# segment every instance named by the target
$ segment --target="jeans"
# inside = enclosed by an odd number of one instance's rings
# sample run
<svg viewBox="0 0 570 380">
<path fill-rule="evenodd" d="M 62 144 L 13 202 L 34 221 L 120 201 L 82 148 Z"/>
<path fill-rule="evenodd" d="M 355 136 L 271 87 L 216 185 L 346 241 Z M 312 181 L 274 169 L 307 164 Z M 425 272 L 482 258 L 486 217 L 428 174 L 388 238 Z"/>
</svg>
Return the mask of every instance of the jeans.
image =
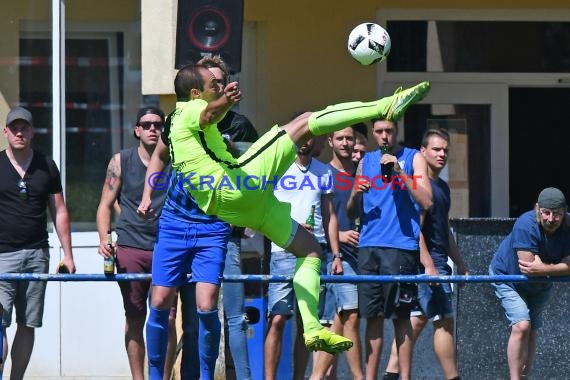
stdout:
<svg viewBox="0 0 570 380">
<path fill-rule="evenodd" d="M 243 282 L 238 283 L 224 283 L 222 287 L 224 310 L 227 319 L 229 335 L 228 339 L 236 373 L 236 379 L 252 380 L 249 364 L 247 345 L 247 325 L 244 308 L 244 287 Z M 181 380 L 196 380 L 200 379 L 198 347 L 198 319 L 196 310 L 195 283 L 189 283 L 180 287 L 179 295 L 182 303 L 183 345 L 181 368 Z M 240 239 L 231 237 L 228 243 L 224 275 L 241 275 L 240 256 Z"/>
<path fill-rule="evenodd" d="M 188 283 L 183 285 L 179 289 L 179 296 L 181 301 L 182 317 L 183 335 L 182 339 L 183 345 L 181 364 L 181 380 L 199 380 L 200 376 L 200 371 L 198 347 L 198 317 L 196 308 L 195 283 Z"/>
<path fill-rule="evenodd" d="M 223 296 L 223 304 L 228 326 L 230 351 L 233 359 L 237 379 L 252 380 L 247 345 L 247 322 L 245 318 L 244 301 L 244 286 L 242 282 L 230 283 L 228 282 L 223 284 L 222 288 Z M 240 239 L 236 237 L 231 237 L 228 243 L 224 275 L 241 275 L 240 256 Z"/>
</svg>

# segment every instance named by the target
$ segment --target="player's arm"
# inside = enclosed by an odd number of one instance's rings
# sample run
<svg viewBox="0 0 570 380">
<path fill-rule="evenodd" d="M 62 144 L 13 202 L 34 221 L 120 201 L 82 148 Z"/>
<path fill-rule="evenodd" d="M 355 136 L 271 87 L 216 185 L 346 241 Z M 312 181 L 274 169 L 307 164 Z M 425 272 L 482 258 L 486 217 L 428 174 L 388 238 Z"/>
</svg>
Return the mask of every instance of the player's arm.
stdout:
<svg viewBox="0 0 570 380">
<path fill-rule="evenodd" d="M 241 100 L 241 91 L 239 90 L 237 81 L 227 84 L 223 91 L 223 95 L 219 98 L 213 101 L 209 102 L 200 115 L 200 128 L 204 128 L 209 125 L 218 123 L 233 106 L 235 104 Z"/>
<path fill-rule="evenodd" d="M 534 255 L 530 252 L 526 251 L 517 251 L 519 259 L 519 268 L 522 274 L 533 276 L 565 276 L 570 275 L 570 256 L 565 256 L 560 263 L 544 263 L 538 254 Z M 527 254 L 533 255 L 533 259 Z M 521 256 L 526 259 L 521 259 Z"/>
<path fill-rule="evenodd" d="M 170 160 L 170 155 L 168 147 L 162 139 L 159 139 L 148 165 L 145 177 L 144 186 L 140 204 L 139 205 L 137 210 L 138 214 L 144 217 L 152 216 L 154 210 L 151 209 L 153 186 L 151 186 L 151 180 L 168 180 L 169 176 L 169 173 L 164 173 L 160 175 L 156 175 L 153 173 L 162 173 L 162 172 Z M 157 183 L 152 184 L 157 186 Z"/>
<path fill-rule="evenodd" d="M 109 257 L 112 253 L 107 244 L 107 233 L 111 228 L 112 211 L 115 203 L 119 196 L 122 182 L 121 177 L 120 153 L 116 153 L 111 159 L 108 165 L 106 176 L 103 186 L 99 205 L 97 209 L 96 220 L 97 228 L 100 242 L 98 250 L 99 254 L 105 257 Z"/>
<path fill-rule="evenodd" d="M 363 193 L 369 191 L 370 187 L 370 183 L 360 179 L 363 179 L 362 172 L 362 159 L 358 165 L 356 172 L 355 179 L 355 183 L 352 189 L 351 194 L 347 203 L 347 214 L 350 219 L 355 219 L 360 216 L 360 211 Z"/>
<path fill-rule="evenodd" d="M 421 206 L 423 210 L 429 210 L 433 204 L 432 191 L 428 173 L 427 164 L 424 157 L 419 153 L 415 153 L 413 160 L 413 176 L 407 176 L 406 174 L 396 161 L 394 167 L 394 172 L 400 176 L 405 186 L 412 196 L 416 203 L 417 203 Z"/>
</svg>

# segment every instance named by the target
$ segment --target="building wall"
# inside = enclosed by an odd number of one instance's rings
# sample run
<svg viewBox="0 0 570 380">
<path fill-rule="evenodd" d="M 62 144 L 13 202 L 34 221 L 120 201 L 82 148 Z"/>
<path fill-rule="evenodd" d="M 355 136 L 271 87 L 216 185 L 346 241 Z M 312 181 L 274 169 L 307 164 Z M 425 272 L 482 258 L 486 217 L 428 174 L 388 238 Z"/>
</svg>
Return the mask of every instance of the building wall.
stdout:
<svg viewBox="0 0 570 380">
<path fill-rule="evenodd" d="M 378 72 L 375 67 L 364 67 L 357 64 L 346 52 L 346 39 L 352 27 L 367 20 L 375 21 L 382 9 L 396 8 L 405 9 L 458 9 L 509 9 L 558 9 L 570 11 L 570 3 L 563 0 L 538 1 L 534 0 L 514 1 L 468 0 L 460 2 L 448 0 L 430 1 L 414 0 L 403 2 L 396 0 L 361 0 L 356 7 L 354 1 L 337 1 L 317 0 L 311 1 L 295 0 L 283 1 L 245 0 L 244 22 L 254 24 L 256 49 L 254 81 L 255 93 L 254 105 L 255 113 L 254 122 L 259 131 L 265 131 L 277 122 L 284 123 L 296 111 L 316 109 L 332 103 L 349 100 L 368 100 L 377 96 L 377 86 Z M 160 99 L 165 108 L 173 107 L 174 97 L 164 92 L 172 79 L 165 76 L 156 79 L 156 71 L 148 65 L 149 72 L 143 67 L 143 92 L 166 94 Z M 163 51 L 174 51 L 174 47 L 169 47 L 169 40 L 174 44 L 174 29 L 163 25 L 162 30 L 169 36 L 155 34 L 149 35 L 150 41 L 143 40 L 143 66 L 145 62 L 145 47 L 147 43 L 159 46 L 156 41 L 160 40 Z M 172 10 L 165 6 L 161 10 L 163 17 L 171 18 Z M 143 21 L 145 17 L 145 5 L 152 6 L 152 0 L 143 0 Z M 161 82 L 159 86 L 147 81 L 149 75 Z M 175 7 L 176 0 L 167 0 L 171 5 Z M 168 63 L 170 58 L 166 57 L 162 63 Z M 162 67 L 163 72 L 170 69 Z M 243 66 L 242 71 L 248 70 Z"/>
</svg>

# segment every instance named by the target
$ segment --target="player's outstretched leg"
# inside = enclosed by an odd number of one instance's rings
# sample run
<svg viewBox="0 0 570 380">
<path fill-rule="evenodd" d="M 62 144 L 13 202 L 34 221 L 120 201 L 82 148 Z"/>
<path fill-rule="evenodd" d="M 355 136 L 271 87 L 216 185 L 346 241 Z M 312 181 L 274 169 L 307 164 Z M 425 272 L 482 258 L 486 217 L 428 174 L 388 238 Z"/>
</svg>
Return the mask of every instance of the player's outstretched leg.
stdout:
<svg viewBox="0 0 570 380">
<path fill-rule="evenodd" d="M 302 257 L 297 259 L 295 274 L 293 280 L 294 289 L 297 300 L 299 312 L 302 318 L 305 344 L 309 351 L 325 351 L 329 353 L 334 354 L 350 349 L 354 343 L 351 340 L 340 335 L 335 334 L 324 328 L 319 322 L 317 315 L 317 309 L 319 300 L 320 282 L 320 259 L 316 257 Z"/>
<path fill-rule="evenodd" d="M 404 90 L 399 89 L 391 96 L 370 102 L 356 102 L 342 103 L 330 106 L 323 110 L 312 113 L 308 122 L 308 128 L 313 135 L 324 135 L 344 128 L 349 125 L 364 121 L 368 121 L 375 118 L 382 118 L 387 120 L 396 121 L 402 117 L 409 106 L 421 100 L 429 92 L 430 86 L 429 82 L 422 82 L 417 85 Z"/>
</svg>

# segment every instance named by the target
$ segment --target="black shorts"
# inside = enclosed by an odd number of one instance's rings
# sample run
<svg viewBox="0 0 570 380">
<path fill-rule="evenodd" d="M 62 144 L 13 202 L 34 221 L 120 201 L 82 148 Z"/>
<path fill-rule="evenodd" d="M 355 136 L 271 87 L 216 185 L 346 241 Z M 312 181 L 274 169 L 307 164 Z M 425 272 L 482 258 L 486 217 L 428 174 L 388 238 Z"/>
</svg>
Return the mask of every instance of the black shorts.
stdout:
<svg viewBox="0 0 570 380">
<path fill-rule="evenodd" d="M 382 317 L 409 318 L 411 309 L 415 304 L 417 296 L 417 283 L 389 283 L 367 282 L 358 284 L 358 295 L 359 313 L 362 318 Z M 390 248 L 370 247 L 360 247 L 358 257 L 358 269 L 360 275 L 417 275 L 419 271 L 419 251 L 413 251 Z"/>
</svg>

